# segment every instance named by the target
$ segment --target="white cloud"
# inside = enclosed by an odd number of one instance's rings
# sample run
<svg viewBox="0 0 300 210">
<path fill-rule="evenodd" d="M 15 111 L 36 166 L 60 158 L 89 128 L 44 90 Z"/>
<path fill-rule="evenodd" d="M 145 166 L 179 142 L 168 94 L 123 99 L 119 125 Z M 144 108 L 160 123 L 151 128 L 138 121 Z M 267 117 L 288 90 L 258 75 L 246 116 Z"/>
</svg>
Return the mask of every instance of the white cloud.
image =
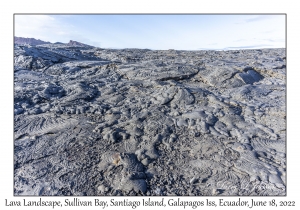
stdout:
<svg viewBox="0 0 300 210">
<path fill-rule="evenodd" d="M 44 41 L 48 41 L 53 43 L 56 42 L 61 42 L 66 43 L 70 41 L 68 40 L 73 40 L 77 41 L 94 46 L 99 47 L 101 46 L 101 43 L 94 40 L 89 39 L 89 35 L 88 32 L 81 29 L 71 24 L 67 20 L 73 16 L 61 15 L 15 15 L 15 36 L 20 37 L 33 38 L 40 39 Z"/>
<path fill-rule="evenodd" d="M 58 41 L 67 41 L 67 40 L 70 35 L 74 33 L 74 29 L 71 25 L 67 25 L 60 21 L 54 16 L 46 15 L 15 15 L 15 36 L 34 38 L 41 39 L 45 41 L 55 42 Z"/>
</svg>

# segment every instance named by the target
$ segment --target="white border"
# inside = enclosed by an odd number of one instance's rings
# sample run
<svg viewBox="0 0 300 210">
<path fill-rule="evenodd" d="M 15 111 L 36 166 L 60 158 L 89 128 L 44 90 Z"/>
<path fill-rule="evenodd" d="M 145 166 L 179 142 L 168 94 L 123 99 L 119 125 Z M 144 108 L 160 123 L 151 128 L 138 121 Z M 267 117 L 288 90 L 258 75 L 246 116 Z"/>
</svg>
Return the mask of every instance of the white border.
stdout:
<svg viewBox="0 0 300 210">
<path fill-rule="evenodd" d="M 0 104 L 1 108 L 1 139 L 0 154 L 1 156 L 0 209 L 17 209 L 17 207 L 5 207 L 5 199 L 12 200 L 22 200 L 24 197 L 13 197 L 13 106 L 13 14 L 16 13 L 287 13 L 287 19 L 287 104 L 287 155 L 288 165 L 287 172 L 288 180 L 286 197 L 242 197 L 243 200 L 251 199 L 268 201 L 274 198 L 278 201 L 281 200 L 292 200 L 296 201 L 296 208 L 288 207 L 294 209 L 299 208 L 300 204 L 297 200 L 300 187 L 298 177 L 300 173 L 299 168 L 299 141 L 298 137 L 299 123 L 299 85 L 300 71 L 298 63 L 299 59 L 298 48 L 299 50 L 299 13 L 296 1 L 281 1 L 267 0 L 263 1 L 259 0 L 245 1 L 236 0 L 226 1 L 222 0 L 214 1 L 193 1 L 189 0 L 181 1 L 163 1 L 159 0 L 145 1 L 138 0 L 132 1 L 96 1 L 86 0 L 82 2 L 54 0 L 48 1 L 27 0 L 27 1 L 16 0 L 8 2 L 1 2 L 1 16 L 0 20 L 1 26 L 0 40 L 1 44 L 1 83 L 1 100 Z M 205 197 L 180 197 L 185 200 L 205 200 Z M 44 197 L 45 200 L 60 200 L 63 202 L 64 198 Z M 210 200 L 218 201 L 220 197 L 209 197 Z M 129 197 L 129 199 L 141 200 L 143 197 Z M 238 197 L 221 197 L 231 200 L 236 200 Z M 112 197 L 99 197 L 109 201 Z M 92 200 L 94 197 L 81 198 L 82 199 Z M 171 207 L 175 209 L 183 209 L 183 207 Z M 72 207 L 72 209 L 78 209 L 81 207 Z M 224 207 L 221 209 L 228 209 L 232 207 Z M 36 197 L 31 200 L 38 200 Z M 267 209 L 265 208 L 254 208 L 257 209 Z M 132 209 L 128 207 L 124 209 Z M 279 207 L 275 209 L 283 209 Z"/>
</svg>

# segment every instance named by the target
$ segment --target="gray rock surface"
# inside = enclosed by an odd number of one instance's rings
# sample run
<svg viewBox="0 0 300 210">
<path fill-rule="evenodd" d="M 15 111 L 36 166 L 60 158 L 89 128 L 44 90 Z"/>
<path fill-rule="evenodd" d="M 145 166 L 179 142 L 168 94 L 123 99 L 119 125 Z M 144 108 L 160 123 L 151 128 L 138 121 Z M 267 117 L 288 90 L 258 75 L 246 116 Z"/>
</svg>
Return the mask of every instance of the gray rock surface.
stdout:
<svg viewBox="0 0 300 210">
<path fill-rule="evenodd" d="M 115 50 L 57 43 L 32 46 L 16 44 L 14 62 L 14 195 L 161 195 L 221 195 L 286 195 L 286 74 L 285 49 L 271 49 L 228 51 L 189 51 L 134 49 Z"/>
</svg>

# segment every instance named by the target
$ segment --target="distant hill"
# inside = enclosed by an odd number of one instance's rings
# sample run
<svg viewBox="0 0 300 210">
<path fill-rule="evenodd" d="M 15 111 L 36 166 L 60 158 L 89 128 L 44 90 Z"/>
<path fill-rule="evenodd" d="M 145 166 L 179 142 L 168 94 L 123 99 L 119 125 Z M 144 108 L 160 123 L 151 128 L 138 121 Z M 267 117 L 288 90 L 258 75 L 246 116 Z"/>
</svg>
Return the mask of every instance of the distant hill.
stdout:
<svg viewBox="0 0 300 210">
<path fill-rule="evenodd" d="M 28 44 L 33 46 L 37 45 L 46 44 L 51 44 L 50 42 L 46 42 L 38 39 L 33 38 L 29 38 L 17 37 L 15 35 L 14 39 L 14 43 L 17 44 Z"/>
<path fill-rule="evenodd" d="M 39 39 L 32 38 L 16 37 L 15 35 L 14 39 L 14 43 L 17 44 L 28 44 L 33 46 L 38 45 L 47 44 L 51 44 L 53 43 L 49 42 L 43 41 Z M 71 47 L 94 47 L 83 43 L 71 40 L 70 39 L 69 43 L 55 42 L 54 44 L 64 44 Z"/>
<path fill-rule="evenodd" d="M 94 47 L 92 46 L 75 41 L 71 40 L 70 40 L 68 44 L 66 45 L 73 47 Z"/>
</svg>

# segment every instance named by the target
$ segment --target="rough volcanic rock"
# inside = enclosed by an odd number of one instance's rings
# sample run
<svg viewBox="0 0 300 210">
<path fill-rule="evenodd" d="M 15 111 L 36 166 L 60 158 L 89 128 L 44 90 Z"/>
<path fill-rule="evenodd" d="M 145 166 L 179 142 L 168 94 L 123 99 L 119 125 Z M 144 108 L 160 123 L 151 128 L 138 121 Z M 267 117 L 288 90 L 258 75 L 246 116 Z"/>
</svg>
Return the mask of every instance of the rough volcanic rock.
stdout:
<svg viewBox="0 0 300 210">
<path fill-rule="evenodd" d="M 67 45 L 59 43 L 34 46 L 22 45 L 15 45 L 14 95 L 14 195 L 21 195 L 201 195 L 205 196 L 210 195 L 286 195 L 286 76 L 285 49 L 273 49 L 226 51 L 190 51 L 134 49 L 100 49 L 71 42 Z"/>
</svg>

